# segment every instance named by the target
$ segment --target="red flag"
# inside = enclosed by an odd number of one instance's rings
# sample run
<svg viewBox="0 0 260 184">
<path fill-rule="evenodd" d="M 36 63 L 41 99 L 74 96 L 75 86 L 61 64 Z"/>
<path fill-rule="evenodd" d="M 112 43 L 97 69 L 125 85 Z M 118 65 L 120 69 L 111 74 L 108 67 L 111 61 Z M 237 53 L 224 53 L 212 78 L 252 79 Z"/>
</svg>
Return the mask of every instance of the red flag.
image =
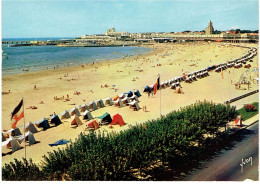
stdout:
<svg viewBox="0 0 260 184">
<path fill-rule="evenodd" d="M 18 105 L 13 111 L 11 115 L 11 128 L 15 129 L 16 126 L 18 121 L 22 119 L 24 116 L 23 107 L 22 109 L 23 105 L 23 98 Z"/>
<path fill-rule="evenodd" d="M 157 90 L 157 83 L 155 83 L 154 86 L 154 96 L 156 94 Z"/>
</svg>

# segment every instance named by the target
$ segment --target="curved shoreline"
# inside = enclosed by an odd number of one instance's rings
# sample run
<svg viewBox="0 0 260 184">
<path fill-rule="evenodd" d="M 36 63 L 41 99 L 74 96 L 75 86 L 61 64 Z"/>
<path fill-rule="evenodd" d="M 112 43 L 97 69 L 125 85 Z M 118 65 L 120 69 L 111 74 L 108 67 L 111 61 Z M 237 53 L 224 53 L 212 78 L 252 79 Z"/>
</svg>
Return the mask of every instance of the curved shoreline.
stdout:
<svg viewBox="0 0 260 184">
<path fill-rule="evenodd" d="M 34 71 L 25 71 L 22 73 L 3 74 L 5 75 L 2 74 L 2 78 L 6 78 L 13 76 L 19 76 L 23 77 L 29 74 L 30 75 L 36 75 L 39 73 L 44 72 L 55 71 L 59 72 L 60 71 L 64 71 L 64 72 L 73 70 L 80 68 L 82 64 L 73 64 L 70 66 L 66 66 L 68 64 L 64 63 L 63 66 L 58 67 L 60 68 L 54 68 L 56 69 L 51 68 L 47 70 L 45 66 L 45 69 Z M 125 56 L 118 58 L 109 60 L 107 59 L 103 59 L 99 61 L 93 61 L 96 63 L 107 63 L 105 62 L 111 63 L 115 62 L 124 58 L 126 59 L 124 60 L 131 59 L 132 59 L 139 56 L 148 56 L 152 54 L 153 54 L 154 50 L 150 47 L 152 45 L 144 45 L 140 46 L 134 46 L 137 47 L 144 47 L 151 48 L 152 50 L 145 53 L 135 55 L 128 57 L 123 57 Z M 87 66 L 91 66 L 92 63 L 90 61 L 87 65 L 86 63 L 83 65 Z M 52 67 L 54 67 L 56 66 L 54 63 Z M 69 60 L 68 62 L 70 62 Z"/>
</svg>

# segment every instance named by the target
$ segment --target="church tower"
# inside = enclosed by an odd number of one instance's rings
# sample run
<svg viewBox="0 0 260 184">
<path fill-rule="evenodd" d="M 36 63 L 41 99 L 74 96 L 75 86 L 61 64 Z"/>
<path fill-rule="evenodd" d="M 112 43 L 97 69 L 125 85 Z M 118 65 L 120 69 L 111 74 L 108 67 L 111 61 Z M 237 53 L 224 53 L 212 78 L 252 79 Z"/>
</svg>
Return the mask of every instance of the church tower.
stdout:
<svg viewBox="0 0 260 184">
<path fill-rule="evenodd" d="M 213 25 L 211 21 L 211 19 L 209 23 L 209 24 L 205 31 L 206 36 L 207 35 L 214 34 L 214 30 Z"/>
</svg>

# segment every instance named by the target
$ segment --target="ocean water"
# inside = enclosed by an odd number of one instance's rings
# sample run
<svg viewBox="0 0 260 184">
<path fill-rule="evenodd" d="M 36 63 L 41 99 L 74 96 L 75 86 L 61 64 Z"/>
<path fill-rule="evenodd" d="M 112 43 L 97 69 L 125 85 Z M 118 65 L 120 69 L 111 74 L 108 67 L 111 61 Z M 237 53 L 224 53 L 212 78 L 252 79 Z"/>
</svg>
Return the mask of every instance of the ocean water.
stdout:
<svg viewBox="0 0 260 184">
<path fill-rule="evenodd" d="M 2 44 L 2 75 L 9 75 L 28 72 L 22 70 L 29 68 L 29 72 L 32 71 L 37 71 L 49 69 L 53 69 L 55 67 L 64 67 L 82 64 L 97 62 L 101 62 L 110 59 L 108 60 L 116 59 L 128 56 L 140 55 L 151 51 L 151 48 L 141 47 L 68 47 L 46 46 L 34 46 L 12 47 L 6 44 Z M 50 38 L 42 39 L 43 40 L 56 40 Z M 25 39 L 14 39 L 17 40 L 27 40 Z M 10 39 L 2 39 L 5 40 L 12 40 Z M 34 39 L 27 39 L 30 40 L 36 40 Z"/>
</svg>

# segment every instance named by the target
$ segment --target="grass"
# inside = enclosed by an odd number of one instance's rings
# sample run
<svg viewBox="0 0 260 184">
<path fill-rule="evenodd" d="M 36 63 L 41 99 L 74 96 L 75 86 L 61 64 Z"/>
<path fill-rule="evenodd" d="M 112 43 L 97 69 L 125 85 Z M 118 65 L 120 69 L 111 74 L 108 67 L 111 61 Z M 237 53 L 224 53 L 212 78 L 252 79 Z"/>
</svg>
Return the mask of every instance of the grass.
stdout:
<svg viewBox="0 0 260 184">
<path fill-rule="evenodd" d="M 258 114 L 259 108 L 259 104 L 258 102 L 255 102 L 251 104 L 256 107 L 256 111 L 248 112 L 246 111 L 244 107 L 238 110 L 238 115 L 239 113 L 242 117 L 243 122 L 244 121 L 252 117 L 257 114 Z"/>
</svg>

